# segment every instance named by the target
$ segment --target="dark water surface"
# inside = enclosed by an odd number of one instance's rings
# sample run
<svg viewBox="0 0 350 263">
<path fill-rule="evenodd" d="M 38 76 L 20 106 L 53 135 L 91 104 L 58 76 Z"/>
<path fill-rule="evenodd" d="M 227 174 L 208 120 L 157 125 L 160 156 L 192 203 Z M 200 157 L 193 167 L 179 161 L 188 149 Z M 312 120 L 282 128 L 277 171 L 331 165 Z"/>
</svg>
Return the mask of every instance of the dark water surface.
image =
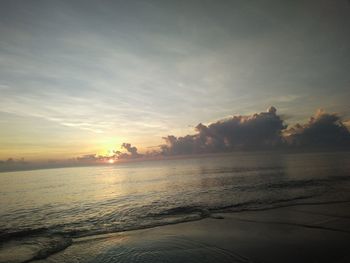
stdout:
<svg viewBox="0 0 350 263">
<path fill-rule="evenodd" d="M 300 203 L 321 203 L 345 201 L 350 200 L 350 153 L 334 153 L 283 154 L 279 153 L 245 153 L 188 159 L 144 162 L 96 167 L 70 168 L 0 173 L 0 262 L 23 262 L 37 258 L 43 258 L 70 245 L 73 238 L 156 226 L 205 218 L 216 212 L 236 212 L 248 210 L 260 210 Z"/>
</svg>

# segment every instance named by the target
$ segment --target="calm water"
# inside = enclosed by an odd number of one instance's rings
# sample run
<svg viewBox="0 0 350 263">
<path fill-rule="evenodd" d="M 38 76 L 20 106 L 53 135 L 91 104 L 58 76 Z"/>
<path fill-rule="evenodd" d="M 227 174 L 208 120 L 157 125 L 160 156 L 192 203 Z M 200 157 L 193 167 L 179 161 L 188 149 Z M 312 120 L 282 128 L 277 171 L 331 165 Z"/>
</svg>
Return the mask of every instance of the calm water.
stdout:
<svg viewBox="0 0 350 263">
<path fill-rule="evenodd" d="M 78 237 L 148 227 L 204 218 L 215 212 L 224 212 L 263 209 L 299 203 L 314 203 L 350 200 L 350 153 L 289 154 L 269 153 L 239 154 L 191 159 L 143 162 L 99 167 L 67 168 L 5 173 L 0 173 L 0 262 L 6 262 L 9 255 L 20 249 L 26 252 L 15 259 L 19 262 L 38 257 L 42 257 L 68 246 L 73 238 Z"/>
</svg>

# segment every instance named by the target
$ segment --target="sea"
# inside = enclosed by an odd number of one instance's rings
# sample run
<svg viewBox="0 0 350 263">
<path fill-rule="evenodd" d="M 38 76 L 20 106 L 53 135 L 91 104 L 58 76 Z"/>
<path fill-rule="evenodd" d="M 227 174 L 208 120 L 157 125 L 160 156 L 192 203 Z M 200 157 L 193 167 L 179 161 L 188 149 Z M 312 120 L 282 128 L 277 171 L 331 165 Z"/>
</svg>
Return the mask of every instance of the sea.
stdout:
<svg viewBox="0 0 350 263">
<path fill-rule="evenodd" d="M 340 202 L 350 201 L 350 152 L 317 153 L 243 152 L 230 154 L 148 161 L 111 164 L 103 166 L 64 168 L 0 173 L 0 262 L 28 262 L 32 260 L 45 258 L 66 248 L 77 238 L 133 230 L 197 220 L 213 216 L 217 213 L 238 213 L 242 211 L 263 210 L 295 205 Z"/>
</svg>

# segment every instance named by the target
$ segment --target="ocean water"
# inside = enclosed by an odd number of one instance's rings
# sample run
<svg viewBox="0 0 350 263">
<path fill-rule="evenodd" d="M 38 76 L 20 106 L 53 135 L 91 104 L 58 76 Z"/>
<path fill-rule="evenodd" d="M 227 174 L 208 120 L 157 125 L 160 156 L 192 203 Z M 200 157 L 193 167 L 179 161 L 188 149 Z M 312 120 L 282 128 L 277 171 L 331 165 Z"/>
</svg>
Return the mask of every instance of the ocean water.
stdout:
<svg viewBox="0 0 350 263">
<path fill-rule="evenodd" d="M 26 262 L 36 259 L 44 258 L 69 246 L 75 238 L 104 234 L 201 219 L 212 216 L 217 212 L 237 212 L 249 210 L 261 210 L 298 204 L 341 202 L 350 200 L 350 153 L 308 153 L 290 154 L 262 152 L 258 153 L 239 153 L 197 158 L 128 163 L 93 167 L 66 168 L 0 173 L 0 262 Z"/>
</svg>

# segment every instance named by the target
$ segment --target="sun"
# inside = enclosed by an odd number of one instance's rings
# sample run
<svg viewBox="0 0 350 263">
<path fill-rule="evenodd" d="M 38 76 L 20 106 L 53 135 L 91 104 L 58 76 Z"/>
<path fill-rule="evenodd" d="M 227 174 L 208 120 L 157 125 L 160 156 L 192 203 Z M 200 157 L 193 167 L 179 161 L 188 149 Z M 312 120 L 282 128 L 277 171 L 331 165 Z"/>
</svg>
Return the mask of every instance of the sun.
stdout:
<svg viewBox="0 0 350 263">
<path fill-rule="evenodd" d="M 116 161 L 114 159 L 110 159 L 109 158 L 108 163 L 112 164 Z"/>
</svg>

